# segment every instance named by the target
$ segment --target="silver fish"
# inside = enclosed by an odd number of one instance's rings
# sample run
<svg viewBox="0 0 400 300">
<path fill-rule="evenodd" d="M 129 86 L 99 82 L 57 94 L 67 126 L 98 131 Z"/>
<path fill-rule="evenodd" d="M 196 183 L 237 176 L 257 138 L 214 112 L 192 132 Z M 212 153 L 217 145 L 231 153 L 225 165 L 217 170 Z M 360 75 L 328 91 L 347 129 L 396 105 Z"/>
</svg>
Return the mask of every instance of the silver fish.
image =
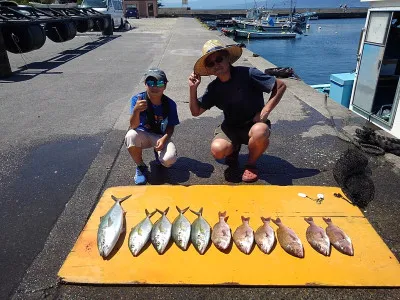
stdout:
<svg viewBox="0 0 400 300">
<path fill-rule="evenodd" d="M 263 223 L 263 225 L 258 228 L 255 233 L 255 240 L 258 246 L 263 253 L 269 254 L 272 248 L 275 243 L 275 234 L 273 228 L 269 225 L 271 218 L 267 218 L 261 217 L 261 219 Z"/>
<path fill-rule="evenodd" d="M 271 219 L 273 223 L 277 225 L 278 226 L 277 233 L 277 238 L 282 248 L 288 253 L 294 256 L 299 258 L 303 258 L 304 256 L 304 251 L 303 246 L 301 241 L 296 234 L 292 229 L 286 226 L 281 222 L 280 217 L 275 220 Z"/>
<path fill-rule="evenodd" d="M 172 237 L 177 246 L 183 250 L 186 250 L 190 239 L 191 225 L 188 219 L 183 215 L 189 208 L 189 207 L 186 208 L 182 210 L 178 207 L 176 205 L 177 211 L 178 209 L 179 214 L 174 221 L 172 225 Z"/>
<path fill-rule="evenodd" d="M 137 256 L 141 250 L 148 241 L 150 237 L 153 224 L 152 223 L 150 219 L 154 214 L 156 211 L 149 213 L 147 209 L 145 210 L 146 216 L 146 218 L 145 218 L 135 226 L 133 227 L 132 228 L 129 237 L 128 242 L 128 246 L 131 252 L 134 256 Z"/>
<path fill-rule="evenodd" d="M 352 256 L 354 255 L 354 251 L 351 239 L 350 239 L 344 231 L 332 223 L 332 222 L 330 218 L 323 218 L 323 219 L 328 225 L 327 229 L 326 227 L 326 232 L 332 245 L 340 252 L 347 255 Z"/>
<path fill-rule="evenodd" d="M 306 233 L 306 237 L 311 246 L 317 251 L 322 254 L 326 256 L 329 256 L 330 252 L 330 242 L 328 237 L 323 228 L 320 227 L 315 224 L 312 217 L 308 217 L 310 218 L 304 218 L 304 219 L 310 226 L 307 228 Z"/>
<path fill-rule="evenodd" d="M 233 235 L 233 239 L 236 245 L 239 249 L 241 251 L 246 254 L 249 254 L 254 243 L 254 234 L 253 229 L 249 226 L 249 222 L 250 218 L 246 218 L 242 216 L 241 215 L 242 222 L 243 224 L 238 227 L 235 231 Z"/>
<path fill-rule="evenodd" d="M 168 214 L 169 207 L 163 212 L 161 211 L 157 209 L 157 210 L 162 216 L 153 226 L 153 228 L 151 232 L 151 240 L 153 245 L 159 254 L 163 254 L 169 242 L 171 237 L 172 225 L 168 218 L 166 216 L 167 212 Z"/>
<path fill-rule="evenodd" d="M 203 208 L 200 208 L 199 212 L 196 212 L 192 210 L 191 211 L 199 217 L 192 223 L 191 230 L 191 241 L 194 246 L 196 249 L 200 254 L 204 254 L 205 250 L 206 250 L 210 240 L 211 230 L 210 226 L 207 222 L 202 216 Z"/>
<path fill-rule="evenodd" d="M 214 225 L 212 232 L 211 239 L 215 246 L 220 250 L 226 250 L 229 246 L 231 242 L 231 230 L 229 226 L 225 220 L 226 216 L 226 212 L 219 212 L 218 214 L 219 220 L 219 222 Z"/>
<path fill-rule="evenodd" d="M 111 252 L 116 244 L 121 234 L 124 230 L 124 215 L 125 213 L 121 207 L 120 203 L 129 198 L 132 195 L 129 195 L 123 198 L 117 198 L 113 195 L 111 196 L 115 203 L 111 208 L 105 215 L 100 218 L 100 222 L 98 230 L 97 239 L 97 244 L 100 255 L 104 258 L 108 256 Z"/>
</svg>

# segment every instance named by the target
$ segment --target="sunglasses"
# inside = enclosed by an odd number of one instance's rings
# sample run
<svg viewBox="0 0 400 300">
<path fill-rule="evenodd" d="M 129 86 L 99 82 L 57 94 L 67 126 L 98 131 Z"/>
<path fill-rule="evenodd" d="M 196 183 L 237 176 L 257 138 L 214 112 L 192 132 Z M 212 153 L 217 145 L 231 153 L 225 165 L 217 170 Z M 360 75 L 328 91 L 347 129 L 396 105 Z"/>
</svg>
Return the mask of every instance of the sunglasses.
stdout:
<svg viewBox="0 0 400 300">
<path fill-rule="evenodd" d="M 164 87 L 166 84 L 167 83 L 163 80 L 156 81 L 154 80 L 148 80 L 147 82 L 146 80 L 146 85 L 150 87 Z"/>
<path fill-rule="evenodd" d="M 215 67 L 214 66 L 217 62 L 218 64 L 222 62 L 224 60 L 224 56 L 219 55 L 219 56 L 216 57 L 214 61 L 207 61 L 206 60 L 205 65 L 208 69 L 209 68 Z"/>
</svg>

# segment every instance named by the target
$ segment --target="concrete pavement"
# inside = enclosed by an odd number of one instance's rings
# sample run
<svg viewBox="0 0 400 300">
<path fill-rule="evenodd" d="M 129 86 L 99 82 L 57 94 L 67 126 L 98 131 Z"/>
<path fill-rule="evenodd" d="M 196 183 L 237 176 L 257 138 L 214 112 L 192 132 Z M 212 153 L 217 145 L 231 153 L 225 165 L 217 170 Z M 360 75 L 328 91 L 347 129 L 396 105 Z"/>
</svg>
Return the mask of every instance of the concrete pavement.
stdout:
<svg viewBox="0 0 400 300">
<path fill-rule="evenodd" d="M 55 299 L 183 299 L 189 297 L 193 299 L 254 299 L 274 297 L 282 299 L 354 299 L 400 299 L 400 289 L 326 288 L 229 287 L 167 286 L 95 286 L 67 285 L 59 283 L 57 273 L 83 227 L 101 193 L 108 187 L 133 184 L 134 165 L 123 145 L 123 138 L 128 127 L 129 113 L 129 98 L 121 99 L 121 110 L 111 112 L 118 119 L 107 136 L 99 152 L 54 226 L 43 249 L 27 271 L 13 298 L 18 299 L 35 299 L 45 296 Z M 197 20 L 190 18 L 173 19 L 149 19 L 129 20 L 136 27 L 128 32 L 121 33 L 119 37 L 111 42 L 112 46 L 123 51 L 122 59 L 113 59 L 113 64 L 124 66 L 125 73 L 120 76 L 135 76 L 136 81 L 132 83 L 132 93 L 140 92 L 144 85 L 137 80 L 137 74 L 143 73 L 149 66 L 158 66 L 166 72 L 169 80 L 166 94 L 177 102 L 181 124 L 176 128 L 174 139 L 178 149 L 179 159 L 173 167 L 162 173 L 151 163 L 149 184 L 243 184 L 238 182 L 227 182 L 224 177 L 225 166 L 213 160 L 209 150 L 209 146 L 214 128 L 222 121 L 220 110 L 212 109 L 196 119 L 192 117 L 188 108 L 188 92 L 187 79 L 205 41 L 217 38 L 227 43 L 233 42 L 217 32 L 206 30 Z M 324 96 L 300 81 L 286 79 L 288 89 L 281 102 L 271 115 L 273 130 L 270 147 L 265 155 L 259 161 L 261 179 L 256 184 L 337 186 L 332 174 L 332 169 L 340 154 L 350 146 L 338 137 L 330 121 L 330 116 L 324 104 Z M 385 157 L 369 157 L 376 190 L 375 199 L 364 213 L 385 242 L 399 260 L 400 242 L 397 188 L 400 178 L 398 157 L 386 153 Z M 328 102 L 337 127 L 351 133 L 366 122 L 334 102 Z M 242 57 L 236 64 L 256 67 L 262 70 L 273 65 L 260 57 L 253 57 L 251 52 L 245 49 Z M 113 91 L 118 92 L 112 84 L 116 78 L 104 76 L 105 83 Z M 142 54 L 146 55 L 151 62 L 147 67 L 140 64 Z M 204 89 L 211 78 L 203 77 L 199 95 Z M 154 160 L 152 151 L 146 151 L 144 157 L 147 162 Z M 243 147 L 240 158 L 241 164 L 245 162 L 247 149 Z M 273 270 L 266 269 L 267 276 L 273 276 Z M 223 266 L 216 266 L 215 271 L 223 271 Z"/>
</svg>

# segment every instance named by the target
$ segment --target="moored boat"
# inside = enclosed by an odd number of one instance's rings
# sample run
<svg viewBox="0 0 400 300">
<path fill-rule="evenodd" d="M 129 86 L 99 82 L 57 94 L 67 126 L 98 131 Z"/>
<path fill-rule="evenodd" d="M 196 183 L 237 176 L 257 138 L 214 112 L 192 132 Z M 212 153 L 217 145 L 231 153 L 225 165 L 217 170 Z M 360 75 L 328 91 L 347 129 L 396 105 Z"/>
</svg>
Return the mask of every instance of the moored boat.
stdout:
<svg viewBox="0 0 400 300">
<path fill-rule="evenodd" d="M 232 31 L 235 38 L 257 39 L 287 39 L 294 38 L 296 37 L 296 33 L 290 32 L 270 32 L 254 30 L 248 30 L 236 29 Z"/>
</svg>

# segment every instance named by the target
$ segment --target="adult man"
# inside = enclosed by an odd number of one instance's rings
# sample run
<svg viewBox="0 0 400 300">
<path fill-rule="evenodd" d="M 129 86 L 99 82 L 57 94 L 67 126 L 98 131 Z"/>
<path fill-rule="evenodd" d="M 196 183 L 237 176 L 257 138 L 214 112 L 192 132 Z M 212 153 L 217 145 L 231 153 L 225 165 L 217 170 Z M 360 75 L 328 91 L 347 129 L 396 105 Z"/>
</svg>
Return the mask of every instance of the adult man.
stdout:
<svg viewBox="0 0 400 300">
<path fill-rule="evenodd" d="M 190 100 L 190 109 L 193 116 L 198 116 L 215 105 L 224 112 L 224 121 L 215 131 L 214 138 L 211 144 L 211 152 L 215 159 L 225 158 L 226 164 L 233 166 L 237 164 L 239 151 L 242 144 L 248 145 L 249 153 L 242 178 L 243 182 L 253 182 L 258 180 L 258 172 L 255 163 L 268 147 L 271 123 L 267 118 L 283 96 L 286 86 L 282 81 L 264 73 L 255 68 L 241 67 L 235 67 L 231 65 L 241 57 L 242 49 L 237 45 L 224 46 L 219 40 L 208 40 L 203 47 L 203 56 L 194 64 L 194 71 L 189 78 Z M 197 89 L 201 81 L 201 76 L 214 75 L 218 77 L 210 83 L 202 97 L 198 98 Z M 263 92 L 271 93 L 269 100 L 264 104 Z"/>
<path fill-rule="evenodd" d="M 147 183 L 146 172 L 147 168 L 142 158 L 142 149 L 153 147 L 157 162 L 165 167 L 169 167 L 176 162 L 177 158 L 176 148 L 171 139 L 175 127 L 179 122 L 176 103 L 171 99 L 164 95 L 164 93 L 168 81 L 165 72 L 156 68 L 152 68 L 145 73 L 145 80 L 146 91 L 133 96 L 131 100 L 131 106 L 130 129 L 126 134 L 125 141 L 127 149 L 137 166 L 134 178 L 135 183 L 139 185 Z"/>
</svg>

